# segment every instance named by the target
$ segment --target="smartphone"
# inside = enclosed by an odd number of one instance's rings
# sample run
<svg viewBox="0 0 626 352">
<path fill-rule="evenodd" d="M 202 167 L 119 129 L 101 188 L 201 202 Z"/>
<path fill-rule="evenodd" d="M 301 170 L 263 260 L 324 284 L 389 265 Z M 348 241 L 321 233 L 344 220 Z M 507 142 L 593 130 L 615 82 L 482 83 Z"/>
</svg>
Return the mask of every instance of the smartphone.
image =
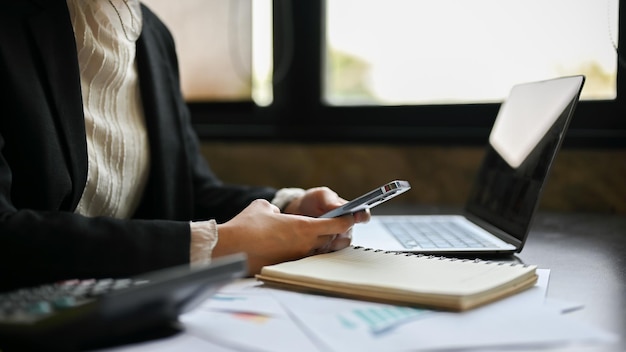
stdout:
<svg viewBox="0 0 626 352">
<path fill-rule="evenodd" d="M 322 218 L 331 218 L 353 213 L 371 208 L 409 190 L 411 187 L 408 181 L 400 180 L 394 180 L 371 191 L 339 207 L 320 216 Z"/>
</svg>

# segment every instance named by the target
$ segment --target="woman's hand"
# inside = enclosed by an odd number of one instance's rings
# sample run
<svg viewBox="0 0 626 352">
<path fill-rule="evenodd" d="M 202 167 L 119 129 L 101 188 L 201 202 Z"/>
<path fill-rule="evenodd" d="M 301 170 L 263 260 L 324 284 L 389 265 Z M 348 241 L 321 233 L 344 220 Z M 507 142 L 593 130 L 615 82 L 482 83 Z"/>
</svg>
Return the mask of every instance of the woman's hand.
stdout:
<svg viewBox="0 0 626 352">
<path fill-rule="evenodd" d="M 358 217 L 349 215 L 337 218 L 318 218 L 313 216 L 321 214 L 341 204 L 341 200 L 329 189 L 321 190 L 310 190 L 298 200 L 299 207 L 293 208 L 307 216 L 280 213 L 278 208 L 265 200 L 256 200 L 231 220 L 218 226 L 219 239 L 213 251 L 213 258 L 239 252 L 247 253 L 249 272 L 250 276 L 258 273 L 263 266 L 300 258 L 314 254 L 322 253 L 346 247 L 350 244 L 349 232 Z"/>
<path fill-rule="evenodd" d="M 285 213 L 297 214 L 317 217 L 342 205 L 348 202 L 344 199 L 339 197 L 338 194 L 327 187 L 312 188 L 307 190 L 304 195 L 291 201 L 285 209 Z M 336 234 L 335 238 L 331 241 L 324 251 L 335 251 L 349 246 L 351 242 L 351 227 L 348 231 Z M 368 222 L 371 217 L 369 210 L 364 210 L 347 216 L 352 216 L 355 223 L 361 223 Z"/>
<path fill-rule="evenodd" d="M 285 213 L 304 215 L 315 217 L 317 217 L 348 202 L 337 195 L 338 194 L 327 187 L 318 187 L 306 190 L 304 195 L 291 201 L 285 208 Z M 365 211 L 353 214 L 357 220 L 356 222 L 366 222 L 370 220 L 369 212 Z"/>
</svg>

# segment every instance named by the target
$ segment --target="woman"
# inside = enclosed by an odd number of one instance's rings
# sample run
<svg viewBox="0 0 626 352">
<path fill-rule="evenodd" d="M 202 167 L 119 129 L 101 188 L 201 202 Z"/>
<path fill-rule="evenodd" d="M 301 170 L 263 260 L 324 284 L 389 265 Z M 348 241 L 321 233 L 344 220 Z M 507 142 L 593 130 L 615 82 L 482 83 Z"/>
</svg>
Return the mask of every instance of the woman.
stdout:
<svg viewBox="0 0 626 352">
<path fill-rule="evenodd" d="M 315 217 L 344 203 L 335 193 L 324 187 L 307 190 L 288 188 L 280 190 L 227 184 L 216 178 L 202 157 L 180 89 L 174 42 L 167 28 L 152 12 L 136 0 L 0 0 L 0 137 L 0 291 L 69 278 L 128 276 L 182 263 L 203 264 L 213 258 L 236 252 L 247 253 L 250 275 L 258 272 L 262 266 L 346 247 L 350 242 L 350 230 L 354 223 L 369 220 L 368 212 L 333 219 L 320 219 Z"/>
</svg>

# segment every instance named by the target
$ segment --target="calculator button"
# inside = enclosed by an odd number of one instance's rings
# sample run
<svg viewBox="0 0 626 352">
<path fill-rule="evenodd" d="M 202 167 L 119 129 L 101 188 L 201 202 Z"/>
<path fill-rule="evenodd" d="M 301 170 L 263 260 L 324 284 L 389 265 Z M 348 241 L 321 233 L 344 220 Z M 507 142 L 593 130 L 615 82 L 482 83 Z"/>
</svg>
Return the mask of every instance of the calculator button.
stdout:
<svg viewBox="0 0 626 352">
<path fill-rule="evenodd" d="M 65 309 L 73 307 L 77 305 L 77 302 L 75 298 L 71 296 L 60 296 L 51 301 L 55 309 Z"/>
<path fill-rule="evenodd" d="M 52 307 L 50 303 L 46 301 L 36 301 L 38 302 L 33 302 L 28 305 L 25 310 L 29 313 L 32 314 L 39 315 L 43 315 L 48 314 L 52 312 Z"/>
</svg>

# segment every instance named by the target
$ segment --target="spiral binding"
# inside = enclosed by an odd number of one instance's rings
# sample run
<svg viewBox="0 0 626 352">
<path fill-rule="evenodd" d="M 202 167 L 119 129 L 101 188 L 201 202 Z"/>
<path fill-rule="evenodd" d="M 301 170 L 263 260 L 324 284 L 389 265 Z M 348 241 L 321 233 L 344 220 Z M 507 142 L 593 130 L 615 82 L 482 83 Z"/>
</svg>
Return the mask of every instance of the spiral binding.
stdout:
<svg viewBox="0 0 626 352">
<path fill-rule="evenodd" d="M 428 255 L 419 253 L 402 252 L 394 251 L 388 251 L 380 249 L 377 249 L 360 246 L 351 246 L 351 248 L 355 250 L 372 251 L 375 253 L 379 253 L 381 252 L 385 254 L 402 255 L 408 257 L 416 257 L 428 259 L 432 259 L 454 261 L 466 262 L 481 263 L 489 265 L 490 264 L 494 264 L 500 266 L 510 266 L 512 267 L 521 266 L 525 268 L 530 266 L 529 264 L 517 263 L 510 263 L 493 261 L 487 260 L 483 260 L 479 258 L 472 259 L 448 257 L 432 255 Z"/>
</svg>

